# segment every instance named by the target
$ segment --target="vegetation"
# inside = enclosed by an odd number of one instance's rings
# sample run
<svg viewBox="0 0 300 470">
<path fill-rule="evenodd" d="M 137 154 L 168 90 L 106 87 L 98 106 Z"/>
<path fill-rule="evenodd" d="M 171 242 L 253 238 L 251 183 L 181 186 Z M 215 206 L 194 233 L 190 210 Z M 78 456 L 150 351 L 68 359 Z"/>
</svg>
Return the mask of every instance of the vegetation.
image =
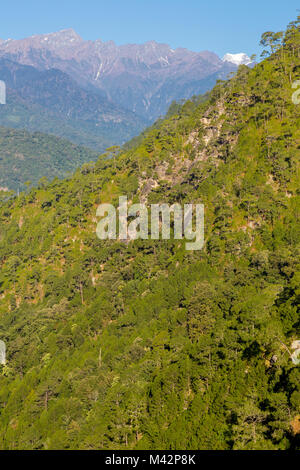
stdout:
<svg viewBox="0 0 300 470">
<path fill-rule="evenodd" d="M 0 211 L 0 337 L 7 344 L 8 356 L 0 377 L 0 448 L 9 449 L 300 449 L 300 370 L 291 360 L 288 350 L 300 333 L 299 300 L 300 208 L 299 167 L 300 130 L 300 107 L 292 103 L 292 83 L 300 77 L 300 21 L 299 17 L 275 45 L 266 38 L 265 48 L 272 46 L 272 53 L 251 70 L 243 65 L 230 81 L 218 83 L 206 100 L 189 101 L 173 110 L 166 119 L 114 159 L 100 158 L 96 163 L 85 165 L 67 180 L 38 185 L 27 194 L 3 202 Z M 205 206 L 206 244 L 202 251 L 186 252 L 182 240 L 121 242 L 97 240 L 95 233 L 97 205 L 101 202 L 116 202 L 119 195 L 126 194 L 133 203 L 141 198 L 149 202 L 202 202 Z"/>
<path fill-rule="evenodd" d="M 32 184 L 37 184 L 40 178 L 47 177 L 49 181 L 56 177 L 61 178 L 66 176 L 68 172 L 72 172 L 84 163 L 97 159 L 98 155 L 95 151 L 73 144 L 66 140 L 61 138 L 36 132 L 32 134 L 23 130 L 17 130 L 0 127 L 0 187 L 12 190 L 24 190 L 26 182 L 31 181 Z"/>
</svg>

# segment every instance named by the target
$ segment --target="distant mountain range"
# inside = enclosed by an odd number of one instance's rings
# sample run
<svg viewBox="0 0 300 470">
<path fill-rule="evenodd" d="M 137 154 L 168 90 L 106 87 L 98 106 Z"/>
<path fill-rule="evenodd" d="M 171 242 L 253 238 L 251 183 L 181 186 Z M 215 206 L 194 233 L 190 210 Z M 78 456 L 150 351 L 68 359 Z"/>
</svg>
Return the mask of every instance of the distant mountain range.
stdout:
<svg viewBox="0 0 300 470">
<path fill-rule="evenodd" d="M 98 93 L 81 88 L 69 75 L 57 69 L 39 70 L 31 66 L 26 66 L 7 59 L 0 58 L 0 78 L 6 82 L 8 93 L 6 106 L 0 106 L 0 125 L 18 128 L 24 128 L 30 131 L 39 131 L 54 134 L 68 139 L 78 144 L 88 146 L 100 152 L 113 143 L 123 143 L 138 133 L 147 125 L 148 121 L 121 107 L 109 101 Z"/>
<path fill-rule="evenodd" d="M 116 123 L 115 118 L 122 126 L 124 109 L 136 114 L 136 121 L 132 128 L 132 135 L 139 132 L 140 128 L 153 121 L 166 112 L 172 101 L 190 98 L 192 95 L 204 93 L 214 86 L 217 79 L 225 79 L 229 73 L 235 71 L 240 63 L 250 63 L 250 59 L 244 54 L 227 54 L 223 60 L 211 51 L 194 52 L 181 48 L 173 49 L 169 46 L 151 41 L 141 45 L 133 44 L 118 46 L 113 41 L 103 42 L 99 39 L 95 41 L 84 41 L 72 28 L 51 34 L 35 36 L 20 40 L 8 40 L 0 42 L 0 57 L 25 65 L 31 66 L 40 71 L 48 71 L 47 74 L 34 74 L 37 91 L 33 91 L 33 84 L 19 84 L 18 89 L 24 99 L 28 97 L 35 102 L 55 108 L 62 116 L 66 115 L 82 120 L 82 115 L 99 126 L 104 122 Z M 82 88 L 93 94 L 84 96 L 89 104 L 75 106 L 74 101 L 85 98 L 75 86 L 75 82 Z M 58 75 L 56 71 L 49 74 L 50 69 L 60 70 L 64 74 Z M 45 95 L 53 84 L 52 96 Z M 128 114 L 129 118 L 128 127 L 132 126 L 132 115 Z M 71 95 L 64 99 L 66 88 Z M 58 95 L 56 101 L 53 95 L 54 91 Z M 65 82 L 61 88 L 61 81 Z"/>
</svg>

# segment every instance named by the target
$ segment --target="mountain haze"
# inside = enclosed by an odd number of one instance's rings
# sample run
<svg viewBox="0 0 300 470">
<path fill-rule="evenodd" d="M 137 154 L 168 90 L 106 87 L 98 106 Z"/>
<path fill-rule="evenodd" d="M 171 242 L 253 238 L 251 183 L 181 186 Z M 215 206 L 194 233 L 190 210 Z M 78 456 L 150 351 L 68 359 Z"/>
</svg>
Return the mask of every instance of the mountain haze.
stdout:
<svg viewBox="0 0 300 470">
<path fill-rule="evenodd" d="M 120 107 L 94 91 L 84 90 L 67 74 L 57 69 L 39 70 L 31 66 L 25 66 L 7 59 L 0 59 L 0 78 L 6 82 L 7 90 L 7 105 L 0 107 L 0 124 L 9 127 L 24 128 L 30 131 L 40 131 L 66 138 L 78 144 L 87 146 L 100 152 L 110 145 L 123 143 L 143 130 L 149 122 L 133 113 Z"/>
</svg>

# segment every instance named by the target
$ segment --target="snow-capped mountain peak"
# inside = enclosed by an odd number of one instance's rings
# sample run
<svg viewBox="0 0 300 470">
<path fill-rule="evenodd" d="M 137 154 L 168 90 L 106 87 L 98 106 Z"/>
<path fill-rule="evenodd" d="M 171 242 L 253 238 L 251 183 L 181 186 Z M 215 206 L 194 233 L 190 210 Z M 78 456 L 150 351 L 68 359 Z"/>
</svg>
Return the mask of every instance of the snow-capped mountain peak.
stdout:
<svg viewBox="0 0 300 470">
<path fill-rule="evenodd" d="M 250 58 L 247 54 L 243 53 L 239 53 L 235 54 L 234 54 L 229 53 L 225 54 L 222 60 L 224 61 L 222 62 L 229 62 L 234 64 L 238 66 L 243 64 L 244 65 L 248 65 L 252 63 L 251 59 Z"/>
</svg>

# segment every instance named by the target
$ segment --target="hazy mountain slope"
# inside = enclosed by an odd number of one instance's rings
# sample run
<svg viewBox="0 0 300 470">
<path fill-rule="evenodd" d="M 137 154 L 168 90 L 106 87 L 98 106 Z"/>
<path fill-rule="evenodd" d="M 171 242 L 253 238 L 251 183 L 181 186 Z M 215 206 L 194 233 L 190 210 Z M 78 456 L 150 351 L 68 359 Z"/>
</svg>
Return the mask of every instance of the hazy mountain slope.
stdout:
<svg viewBox="0 0 300 470">
<path fill-rule="evenodd" d="M 61 118 L 56 114 L 49 112 L 41 106 L 29 102 L 21 98 L 15 90 L 7 89 L 7 101 L 6 105 L 0 107 L 0 126 L 9 127 L 19 129 L 25 129 L 31 132 L 38 131 L 51 134 L 65 138 L 75 143 L 79 142 L 90 148 L 99 149 L 99 154 L 112 143 L 105 137 L 105 132 L 95 136 L 94 127 L 85 122 L 81 122 L 67 121 Z"/>
<path fill-rule="evenodd" d="M 224 62 L 215 54 L 206 50 L 198 53 L 181 48 L 174 50 L 165 44 L 161 44 L 151 41 L 141 45 L 133 44 L 118 46 L 112 41 L 107 42 L 97 41 L 83 41 L 72 29 L 58 32 L 19 40 L 9 40 L 0 44 L 0 56 L 9 58 L 18 62 L 36 67 L 42 70 L 53 68 L 59 69 L 67 73 L 81 85 L 93 90 L 97 90 L 119 105 L 134 112 L 148 120 L 152 121 L 166 112 L 169 105 L 172 101 L 184 98 L 189 98 L 196 93 L 208 91 L 215 82 L 211 77 L 222 78 L 229 72 L 238 69 L 234 63 Z"/>
<path fill-rule="evenodd" d="M 64 139 L 49 135 L 38 133 L 31 134 L 23 130 L 8 129 L 0 126 L 0 187 L 10 190 L 22 190 L 25 188 L 24 183 L 30 181 L 35 185 L 42 177 L 46 177 L 49 181 L 56 177 L 61 177 L 66 176 L 68 172 L 73 172 L 80 166 L 85 163 L 97 159 L 98 154 L 89 149 L 75 145 Z"/>
<path fill-rule="evenodd" d="M 299 213 L 300 106 L 293 103 L 291 83 L 300 77 L 300 19 L 288 28 L 283 48 L 252 70 L 242 66 L 235 78 L 214 88 L 206 102 L 188 102 L 175 110 L 156 128 L 145 134 L 144 138 L 113 162 L 102 159 L 77 171 L 73 178 L 34 189 L 28 194 L 2 204 L 0 211 L 0 333 L 7 346 L 7 362 L 0 375 L 0 448 L 9 449 L 299 449 L 300 368 L 292 362 L 288 350 L 300 334 L 299 295 L 299 240 L 300 236 Z M 131 202 L 141 200 L 150 203 L 205 203 L 205 246 L 202 251 L 186 252 L 184 240 L 119 242 L 97 240 L 95 232 L 97 222 L 96 211 L 99 202 L 117 203 L 118 196 L 126 194 Z"/>
<path fill-rule="evenodd" d="M 0 121 L 2 125 L 50 133 L 67 138 L 77 143 L 102 151 L 110 145 L 123 143 L 130 138 L 136 135 L 149 123 L 128 111 L 121 108 L 95 93 L 81 89 L 74 80 L 64 73 L 55 69 L 40 71 L 30 66 L 26 66 L 4 59 L 0 59 L 0 78 L 5 81 L 8 88 L 7 106 L 0 106 Z"/>
</svg>

